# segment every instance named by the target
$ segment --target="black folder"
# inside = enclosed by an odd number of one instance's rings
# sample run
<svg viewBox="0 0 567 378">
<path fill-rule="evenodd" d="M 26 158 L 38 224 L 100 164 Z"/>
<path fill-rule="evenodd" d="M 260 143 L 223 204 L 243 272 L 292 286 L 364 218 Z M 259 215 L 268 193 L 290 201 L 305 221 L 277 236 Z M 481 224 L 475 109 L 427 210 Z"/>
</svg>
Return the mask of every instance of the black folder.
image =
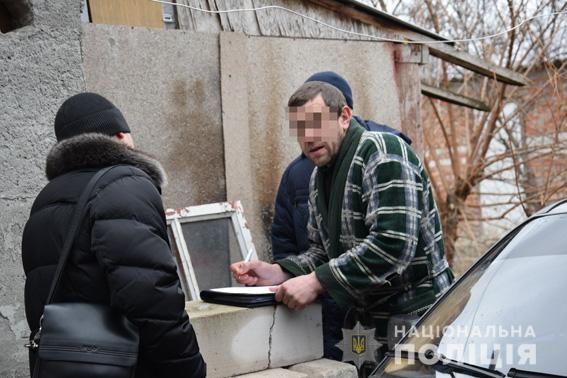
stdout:
<svg viewBox="0 0 567 378">
<path fill-rule="evenodd" d="M 203 301 L 211 303 L 234 306 L 240 307 L 253 308 L 274 305 L 278 303 L 275 300 L 275 293 L 267 293 L 263 294 L 253 293 L 233 293 L 221 292 L 214 289 L 210 289 L 208 290 L 204 290 L 200 292 L 200 296 Z"/>
</svg>

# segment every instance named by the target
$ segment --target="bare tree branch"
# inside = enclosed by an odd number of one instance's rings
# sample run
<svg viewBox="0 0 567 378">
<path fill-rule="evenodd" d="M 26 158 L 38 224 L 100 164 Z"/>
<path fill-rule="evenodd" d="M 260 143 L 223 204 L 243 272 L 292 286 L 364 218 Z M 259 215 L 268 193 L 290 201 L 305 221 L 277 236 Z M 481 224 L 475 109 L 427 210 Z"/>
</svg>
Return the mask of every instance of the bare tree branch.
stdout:
<svg viewBox="0 0 567 378">
<path fill-rule="evenodd" d="M 479 112 L 432 100 L 422 102 L 426 169 L 432 180 L 444 227 L 447 256 L 454 256 L 456 239 L 467 238 L 474 247 L 483 245 L 476 236 L 479 222 L 485 223 L 492 233 L 502 229 L 504 222 L 509 226 L 518 214 L 529 214 L 554 199 L 567 194 L 567 104 L 565 100 L 567 89 L 567 50 L 563 42 L 567 36 L 567 18 L 556 15 L 538 18 L 513 28 L 532 16 L 543 16 L 567 9 L 567 2 L 552 0 L 478 0 L 474 2 L 458 2 L 447 0 L 425 0 L 421 2 L 398 0 L 392 11 L 409 16 L 414 22 L 451 38 L 471 38 L 513 29 L 504 35 L 490 39 L 483 39 L 459 44 L 459 48 L 493 63 L 520 72 L 528 77 L 529 84 L 525 87 L 513 87 L 501 84 L 492 78 L 483 77 L 436 59 L 422 71 L 432 82 L 469 97 L 476 97 L 491 105 L 489 112 Z"/>
</svg>

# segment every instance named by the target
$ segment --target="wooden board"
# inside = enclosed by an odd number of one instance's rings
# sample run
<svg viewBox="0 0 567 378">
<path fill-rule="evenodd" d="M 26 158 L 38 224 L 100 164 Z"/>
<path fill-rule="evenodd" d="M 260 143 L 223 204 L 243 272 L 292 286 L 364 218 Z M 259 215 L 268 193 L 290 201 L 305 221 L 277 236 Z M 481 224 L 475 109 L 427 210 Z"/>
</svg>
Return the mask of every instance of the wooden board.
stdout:
<svg viewBox="0 0 567 378">
<path fill-rule="evenodd" d="M 162 28 L 164 27 L 161 4 L 148 0 L 88 0 L 91 22 L 101 24 L 123 25 Z"/>
<path fill-rule="evenodd" d="M 523 86 L 527 84 L 526 78 L 521 74 L 505 68 L 496 65 L 464 52 L 459 51 L 452 47 L 445 44 L 433 44 L 429 46 L 430 54 L 448 62 L 458 65 L 477 73 L 507 84 L 518 86 Z"/>
<path fill-rule="evenodd" d="M 448 90 L 428 85 L 422 82 L 421 85 L 421 93 L 426 96 L 437 99 L 458 105 L 486 112 L 490 111 L 490 107 L 486 104 L 478 100 L 455 93 Z"/>
</svg>

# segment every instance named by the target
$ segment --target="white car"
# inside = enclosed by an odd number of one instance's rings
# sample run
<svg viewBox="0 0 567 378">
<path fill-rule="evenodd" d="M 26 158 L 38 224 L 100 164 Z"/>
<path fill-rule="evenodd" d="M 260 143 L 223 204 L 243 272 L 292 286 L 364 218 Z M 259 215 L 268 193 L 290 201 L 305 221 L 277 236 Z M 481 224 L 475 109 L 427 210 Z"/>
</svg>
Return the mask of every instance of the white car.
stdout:
<svg viewBox="0 0 567 378">
<path fill-rule="evenodd" d="M 542 210 L 511 231 L 497 243 L 445 293 L 406 335 L 373 373 L 372 377 L 515 377 L 522 378 L 567 376 L 567 199 Z"/>
</svg>

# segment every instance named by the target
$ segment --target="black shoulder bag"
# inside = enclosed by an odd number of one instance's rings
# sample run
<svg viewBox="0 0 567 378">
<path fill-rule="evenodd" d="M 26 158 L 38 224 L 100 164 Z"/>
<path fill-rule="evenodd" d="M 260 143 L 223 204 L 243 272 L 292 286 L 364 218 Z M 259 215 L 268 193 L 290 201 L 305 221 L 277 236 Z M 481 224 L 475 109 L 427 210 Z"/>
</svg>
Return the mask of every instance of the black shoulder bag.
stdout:
<svg viewBox="0 0 567 378">
<path fill-rule="evenodd" d="M 134 378 L 138 358 L 139 336 L 137 328 L 124 316 L 107 305 L 90 303 L 52 303 L 53 299 L 85 213 L 86 203 L 97 181 L 113 167 L 108 167 L 96 173 L 83 191 L 74 211 L 67 237 L 64 243 L 55 274 L 40 322 L 40 328 L 28 347 L 38 352 L 33 373 L 33 378 Z"/>
</svg>

